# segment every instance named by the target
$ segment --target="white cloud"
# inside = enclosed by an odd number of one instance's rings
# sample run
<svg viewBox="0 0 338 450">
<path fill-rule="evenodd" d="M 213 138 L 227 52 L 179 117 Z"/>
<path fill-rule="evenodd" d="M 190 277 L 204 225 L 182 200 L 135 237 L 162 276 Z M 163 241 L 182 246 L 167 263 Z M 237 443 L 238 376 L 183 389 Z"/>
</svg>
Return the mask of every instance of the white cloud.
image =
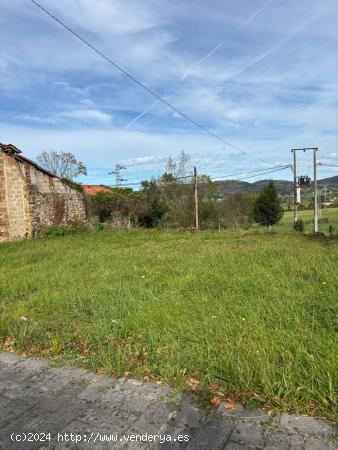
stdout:
<svg viewBox="0 0 338 450">
<path fill-rule="evenodd" d="M 145 156 L 141 157 L 133 158 L 121 161 L 121 163 L 126 165 L 129 166 L 140 166 L 156 164 L 160 162 L 163 162 L 167 160 L 167 157 L 163 156 Z"/>
<path fill-rule="evenodd" d="M 52 6 L 57 13 L 63 15 L 67 10 L 67 17 L 75 24 L 82 28 L 85 23 L 87 29 L 96 31 L 98 29 L 105 34 L 117 34 L 136 33 L 142 31 L 148 30 L 161 24 L 163 21 L 162 15 L 159 8 L 153 8 L 150 2 L 140 2 L 136 0 L 103 0 L 97 0 L 94 2 L 91 0 L 59 0 L 57 3 L 53 2 Z"/>
<path fill-rule="evenodd" d="M 97 110 L 89 109 L 85 109 L 87 110 L 78 110 L 68 111 L 60 113 L 60 116 L 63 117 L 71 118 L 86 121 L 94 121 L 98 122 L 107 123 L 111 122 L 111 116 L 101 111 Z"/>
<path fill-rule="evenodd" d="M 324 2 L 245 0 L 230 3 L 214 2 L 212 8 L 204 2 L 192 0 L 167 2 L 165 7 L 156 0 L 58 0 L 40 0 L 42 5 L 49 9 L 146 85 L 223 138 L 274 163 L 289 161 L 291 146 L 318 145 L 322 155 L 331 153 L 338 147 L 338 94 L 336 49 L 338 45 L 336 27 L 338 16 L 336 0 L 328 0 Z M 224 150 L 225 159 L 212 154 L 220 149 L 219 143 L 195 128 L 164 105 L 155 103 L 152 97 L 92 52 L 30 3 L 18 0 L 3 3 L 0 18 L 0 81 L 2 134 L 10 141 L 34 152 L 42 147 L 59 147 L 83 154 L 89 165 L 111 165 L 123 158 L 130 161 L 131 170 L 158 170 L 165 155 L 177 155 L 182 148 L 194 157 L 206 154 L 204 165 L 214 171 L 229 166 L 232 172 L 242 163 L 243 155 L 236 155 L 229 160 L 229 149 Z M 129 122 L 148 107 L 149 111 L 136 121 Z M 251 157 L 247 169 L 256 167 L 257 162 Z M 116 129 L 128 123 L 125 130 Z M 100 151 L 93 154 L 92 149 L 98 147 Z"/>
<path fill-rule="evenodd" d="M 41 116 L 30 114 L 17 114 L 16 117 L 17 119 L 30 122 L 43 123 L 48 123 L 52 124 L 55 123 L 55 118 L 50 117 L 46 116 Z"/>
</svg>

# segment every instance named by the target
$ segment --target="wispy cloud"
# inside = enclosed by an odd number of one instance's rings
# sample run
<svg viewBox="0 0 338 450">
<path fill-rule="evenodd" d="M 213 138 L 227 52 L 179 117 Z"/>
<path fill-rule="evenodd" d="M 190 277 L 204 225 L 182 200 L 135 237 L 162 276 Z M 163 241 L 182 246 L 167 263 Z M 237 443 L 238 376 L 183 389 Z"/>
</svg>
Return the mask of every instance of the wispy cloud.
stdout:
<svg viewBox="0 0 338 450">
<path fill-rule="evenodd" d="M 161 103 L 160 100 L 157 100 L 154 102 L 146 109 L 125 125 L 125 130 L 127 130 L 133 125 L 141 118 L 144 116 L 154 108 L 157 104 Z"/>
<path fill-rule="evenodd" d="M 274 1 L 275 0 L 268 0 L 259 8 L 251 15 L 241 24 L 240 29 L 243 29 L 249 25 L 264 9 Z"/>
<path fill-rule="evenodd" d="M 184 81 L 191 72 L 192 72 L 202 64 L 204 63 L 211 57 L 220 49 L 224 46 L 224 41 L 219 42 L 213 49 L 200 59 L 196 62 L 191 65 L 188 69 L 187 68 L 181 77 L 180 76 L 180 81 Z M 249 17 L 239 28 L 242 29 L 249 25 L 249 23 L 253 21 L 273 0 L 267 0 L 264 4 Z M 150 105 L 150 106 L 137 116 L 125 126 L 125 130 L 129 128 L 133 125 L 140 119 L 153 109 L 156 105 L 160 103 L 160 100 L 157 100 Z"/>
<path fill-rule="evenodd" d="M 154 156 L 145 156 L 119 161 L 123 164 L 129 166 L 140 166 L 151 165 L 165 162 L 168 158 L 169 157 L 164 156 L 156 156 L 152 155 Z"/>
<path fill-rule="evenodd" d="M 85 109 L 87 110 L 79 110 L 67 111 L 60 113 L 60 116 L 63 117 L 82 120 L 89 121 L 95 121 L 105 123 L 110 123 L 111 121 L 111 116 L 101 111 L 97 110 L 89 109 Z"/>
<path fill-rule="evenodd" d="M 180 79 L 180 81 L 183 81 L 192 71 L 203 63 L 205 62 L 220 49 L 223 47 L 224 43 L 223 41 L 218 44 L 208 53 L 194 64 L 189 67 L 184 73 Z"/>
<path fill-rule="evenodd" d="M 137 78 L 195 119 L 232 143 L 271 162 L 289 162 L 290 149 L 296 145 L 319 145 L 321 155 L 329 155 L 338 149 L 338 85 L 337 32 L 338 13 L 336 0 L 313 2 L 306 0 L 242 0 L 238 2 L 214 2 L 212 7 L 204 2 L 172 0 L 164 9 L 156 0 L 114 0 L 43 1 L 43 4 Z M 0 131 L 6 141 L 15 143 L 31 156 L 41 149 L 57 147 L 72 150 L 92 168 L 111 166 L 118 160 L 135 160 L 135 165 L 129 165 L 133 174 L 155 174 L 163 168 L 163 162 L 145 158 L 161 158 L 179 153 L 182 149 L 189 152 L 197 164 L 201 159 L 207 170 L 223 173 L 222 167 L 231 170 L 256 168 L 258 164 L 240 154 L 231 157 L 231 149 L 221 149 L 222 156 L 217 156 L 221 145 L 174 114 L 120 74 L 27 2 L 12 0 L 1 5 L 0 26 Z M 93 156 L 93 147 L 100 149 Z"/>
<path fill-rule="evenodd" d="M 224 43 L 222 42 L 221 42 L 202 58 L 198 61 L 189 67 L 180 78 L 180 81 L 183 81 L 189 74 L 189 73 L 197 67 L 208 59 L 222 47 Z M 162 102 L 159 100 L 154 101 L 151 105 L 124 126 L 126 130 L 128 129 L 133 125 L 140 119 L 152 110 L 153 110 L 155 106 Z"/>
</svg>

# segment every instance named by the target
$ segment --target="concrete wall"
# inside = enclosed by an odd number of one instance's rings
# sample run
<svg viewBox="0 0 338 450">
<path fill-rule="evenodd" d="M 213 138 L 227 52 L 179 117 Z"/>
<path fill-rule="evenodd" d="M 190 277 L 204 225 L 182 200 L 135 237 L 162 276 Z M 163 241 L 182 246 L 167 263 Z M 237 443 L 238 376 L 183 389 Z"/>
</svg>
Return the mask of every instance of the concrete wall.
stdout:
<svg viewBox="0 0 338 450">
<path fill-rule="evenodd" d="M 87 220 L 83 193 L 58 179 L 45 173 L 26 162 L 16 161 L 12 156 L 0 151 L 0 240 L 11 240 L 20 239 L 36 235 L 42 227 L 60 224 L 66 225 L 72 222 Z"/>
</svg>

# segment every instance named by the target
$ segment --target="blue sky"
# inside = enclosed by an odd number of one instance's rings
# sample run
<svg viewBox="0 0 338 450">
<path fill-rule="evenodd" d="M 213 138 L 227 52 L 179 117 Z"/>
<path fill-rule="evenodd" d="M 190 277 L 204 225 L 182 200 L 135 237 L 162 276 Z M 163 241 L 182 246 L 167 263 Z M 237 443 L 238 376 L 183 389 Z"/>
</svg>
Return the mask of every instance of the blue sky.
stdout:
<svg viewBox="0 0 338 450">
<path fill-rule="evenodd" d="M 291 147 L 319 146 L 319 160 L 338 164 L 338 0 L 209 0 L 173 0 L 166 2 L 151 0 L 40 0 L 41 5 L 48 9 L 145 84 L 204 126 L 249 154 L 244 154 L 205 134 L 147 93 L 92 52 L 44 14 L 28 0 L 2 0 L 0 10 L 0 142 L 11 143 L 21 148 L 26 156 L 33 158 L 43 150 L 56 149 L 72 152 L 88 166 L 88 176 L 79 180 L 88 183 L 113 183 L 108 174 L 117 162 L 126 163 L 125 177 L 131 182 L 163 173 L 166 157 L 177 155 L 183 150 L 190 154 L 199 171 L 215 176 L 247 171 L 291 161 Z M 319 178 L 338 174 L 337 168 L 319 167 Z M 310 171 L 309 160 L 300 160 L 300 171 Z M 291 170 L 270 175 L 291 179 Z"/>
</svg>

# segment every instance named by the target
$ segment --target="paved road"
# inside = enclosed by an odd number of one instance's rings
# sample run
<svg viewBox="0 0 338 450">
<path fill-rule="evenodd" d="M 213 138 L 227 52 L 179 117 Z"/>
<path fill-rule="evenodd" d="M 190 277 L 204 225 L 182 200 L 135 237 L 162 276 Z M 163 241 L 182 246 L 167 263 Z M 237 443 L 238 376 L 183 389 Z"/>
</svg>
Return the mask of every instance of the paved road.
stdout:
<svg viewBox="0 0 338 450">
<path fill-rule="evenodd" d="M 312 450 L 337 449 L 333 424 L 308 417 L 283 414 L 273 418 L 261 410 L 246 410 L 240 405 L 228 410 L 221 406 L 206 415 L 187 397 L 177 395 L 167 387 L 131 380 L 114 381 L 108 377 L 77 369 L 51 367 L 46 360 L 18 356 L 12 353 L 0 352 L 0 450 L 63 449 L 138 449 L 233 450 L 256 449 L 277 450 L 295 449 Z"/>
</svg>

